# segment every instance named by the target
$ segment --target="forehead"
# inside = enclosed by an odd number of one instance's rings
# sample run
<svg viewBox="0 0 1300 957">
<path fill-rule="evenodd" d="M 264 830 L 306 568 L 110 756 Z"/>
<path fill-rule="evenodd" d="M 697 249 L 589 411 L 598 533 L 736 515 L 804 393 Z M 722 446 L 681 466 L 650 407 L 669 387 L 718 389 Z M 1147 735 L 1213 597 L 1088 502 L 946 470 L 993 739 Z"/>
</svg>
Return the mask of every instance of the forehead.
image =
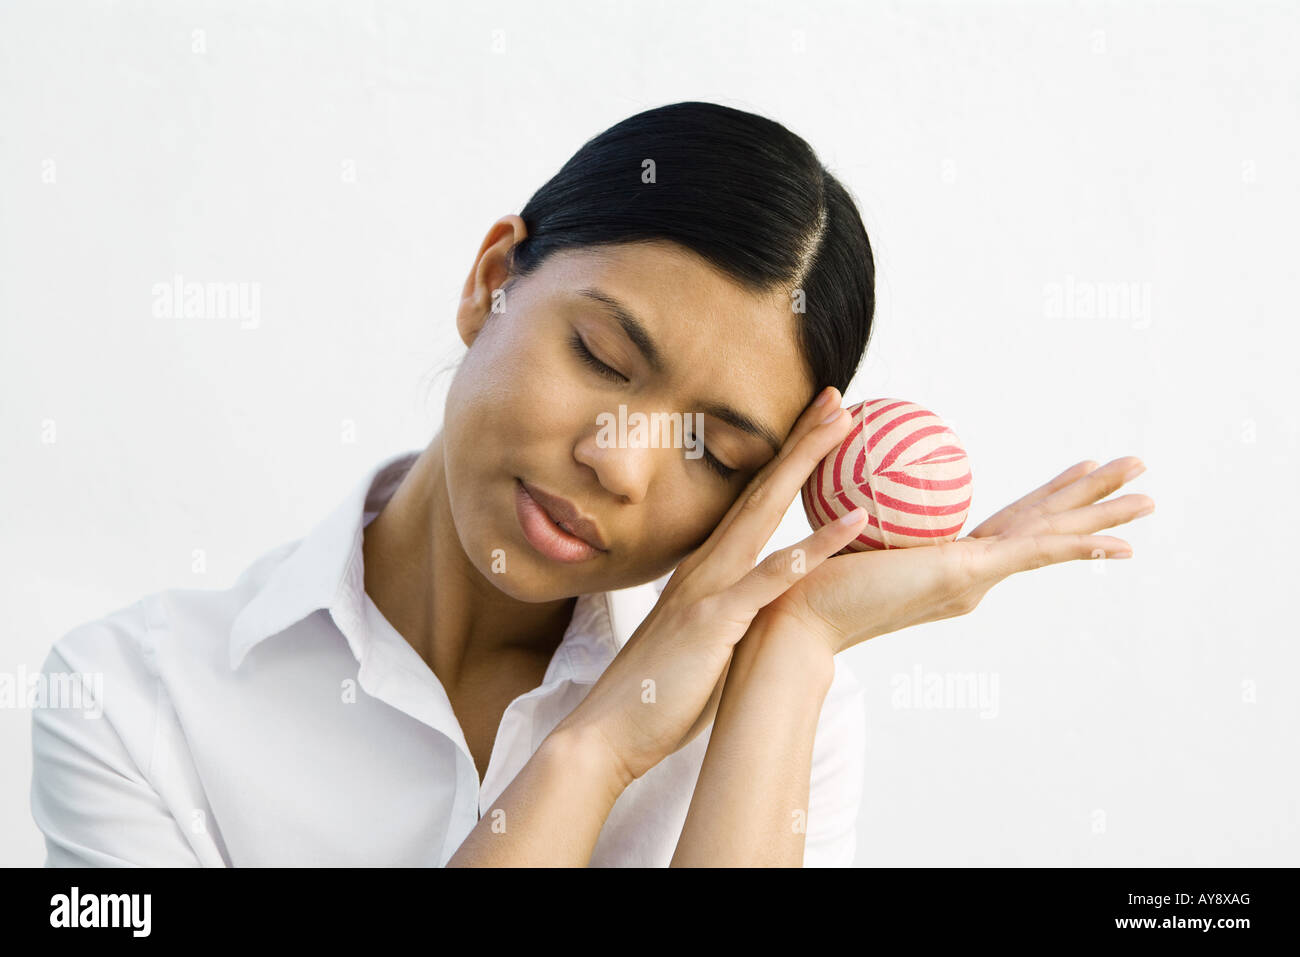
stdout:
<svg viewBox="0 0 1300 957">
<path fill-rule="evenodd" d="M 810 398 L 813 387 L 797 345 L 798 321 L 787 292 L 781 288 L 765 293 L 749 293 L 693 252 L 669 242 L 655 242 L 565 250 L 547 261 L 547 294 L 595 315 L 606 311 L 599 302 L 582 294 L 583 289 L 595 289 L 617 300 L 643 323 L 664 357 L 668 387 L 698 401 L 725 401 L 765 423 L 784 437 Z"/>
</svg>

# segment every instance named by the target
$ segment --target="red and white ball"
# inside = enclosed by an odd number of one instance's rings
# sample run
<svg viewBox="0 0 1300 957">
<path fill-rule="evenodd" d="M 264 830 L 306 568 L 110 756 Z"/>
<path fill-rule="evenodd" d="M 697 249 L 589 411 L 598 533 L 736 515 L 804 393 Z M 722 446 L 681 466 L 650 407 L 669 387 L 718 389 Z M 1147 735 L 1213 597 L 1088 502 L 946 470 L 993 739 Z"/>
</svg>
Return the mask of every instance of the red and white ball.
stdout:
<svg viewBox="0 0 1300 957">
<path fill-rule="evenodd" d="M 806 515 L 814 531 L 860 506 L 866 509 L 870 519 L 857 538 L 838 554 L 950 542 L 958 536 L 972 502 L 972 478 L 967 453 L 954 433 L 936 414 L 905 400 L 882 398 L 862 402 L 848 408 L 854 423 L 843 443 L 820 463 L 803 487 L 802 499 Z"/>
</svg>

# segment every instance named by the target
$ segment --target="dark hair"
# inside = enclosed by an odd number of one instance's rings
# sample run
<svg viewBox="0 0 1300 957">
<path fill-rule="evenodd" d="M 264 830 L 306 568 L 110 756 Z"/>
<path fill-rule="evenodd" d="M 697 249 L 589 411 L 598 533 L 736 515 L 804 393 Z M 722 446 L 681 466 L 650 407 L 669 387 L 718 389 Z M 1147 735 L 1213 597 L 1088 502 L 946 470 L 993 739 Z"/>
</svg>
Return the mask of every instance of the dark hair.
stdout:
<svg viewBox="0 0 1300 957">
<path fill-rule="evenodd" d="M 529 235 L 510 250 L 510 281 L 528 275 L 556 251 L 571 248 L 665 239 L 694 251 L 749 292 L 803 289 L 804 317 L 798 338 L 816 393 L 831 385 L 845 392 L 869 342 L 875 303 L 875 271 L 871 247 L 855 203 L 846 189 L 821 163 L 806 141 L 771 119 L 713 103 L 682 102 L 640 112 L 590 139 L 532 196 L 520 214 Z M 645 160 L 654 161 L 653 182 L 642 181 Z"/>
</svg>

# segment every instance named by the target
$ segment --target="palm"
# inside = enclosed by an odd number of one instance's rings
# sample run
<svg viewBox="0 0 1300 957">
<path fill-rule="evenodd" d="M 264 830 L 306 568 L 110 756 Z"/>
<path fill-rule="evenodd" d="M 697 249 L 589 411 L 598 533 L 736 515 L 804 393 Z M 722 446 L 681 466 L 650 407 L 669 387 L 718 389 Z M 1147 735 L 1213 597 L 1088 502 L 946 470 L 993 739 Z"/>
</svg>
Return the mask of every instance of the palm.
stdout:
<svg viewBox="0 0 1300 957">
<path fill-rule="evenodd" d="M 939 545 L 842 554 L 822 562 L 759 613 L 766 618 L 790 619 L 821 634 L 836 652 L 882 633 L 969 612 L 995 583 L 1016 572 L 1066 560 L 1103 557 L 1130 548 L 1122 539 L 1093 533 L 1133 520 L 1155 504 L 1146 495 L 1130 495 L 1098 502 L 1124 484 L 1139 461 L 1127 456 L 1098 469 L 1093 462 L 1080 463 L 990 517 L 964 538 Z"/>
</svg>

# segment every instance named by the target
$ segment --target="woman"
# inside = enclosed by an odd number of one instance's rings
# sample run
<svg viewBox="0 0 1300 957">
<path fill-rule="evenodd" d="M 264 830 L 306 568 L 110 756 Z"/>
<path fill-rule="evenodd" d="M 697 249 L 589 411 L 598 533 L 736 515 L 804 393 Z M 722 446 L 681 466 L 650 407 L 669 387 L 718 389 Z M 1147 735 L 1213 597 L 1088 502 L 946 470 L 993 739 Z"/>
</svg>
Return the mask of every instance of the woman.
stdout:
<svg viewBox="0 0 1300 957">
<path fill-rule="evenodd" d="M 851 428 L 840 402 L 868 343 L 875 300 L 873 256 L 855 204 L 802 140 L 771 120 L 709 103 L 680 103 L 635 115 L 586 143 L 522 210 L 492 224 L 463 287 L 456 323 L 468 350 L 447 397 L 444 427 L 423 451 L 382 462 L 312 534 L 257 561 L 228 592 L 163 592 L 63 636 L 46 662 L 46 673 L 103 674 L 102 721 L 47 707 L 34 713 L 33 810 L 54 864 L 546 864 L 831 864 L 851 861 L 862 766 L 861 693 L 834 654 L 876 635 L 969 611 L 998 579 L 1046 563 L 1124 553 L 1124 541 L 1093 533 L 1133 519 L 1151 500 L 1137 494 L 1093 505 L 1128 480 L 1137 460 L 1078 464 L 993 517 L 958 543 L 834 557 L 869 521 L 860 512 L 754 564 L 809 473 Z M 700 426 L 676 444 L 611 443 L 597 425 L 606 415 L 683 411 Z"/>
</svg>

